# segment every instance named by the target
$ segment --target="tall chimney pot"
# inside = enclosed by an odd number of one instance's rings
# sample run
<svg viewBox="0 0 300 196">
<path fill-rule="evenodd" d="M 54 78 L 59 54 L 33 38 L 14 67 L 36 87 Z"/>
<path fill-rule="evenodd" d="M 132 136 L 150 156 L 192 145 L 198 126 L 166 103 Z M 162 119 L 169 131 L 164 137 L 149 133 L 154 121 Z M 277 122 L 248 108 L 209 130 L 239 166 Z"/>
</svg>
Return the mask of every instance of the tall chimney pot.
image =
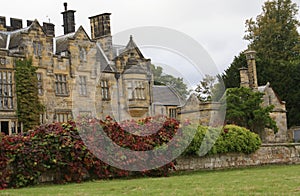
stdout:
<svg viewBox="0 0 300 196">
<path fill-rule="evenodd" d="M 64 6 L 66 12 L 67 10 L 67 3 L 65 1 Z"/>
</svg>

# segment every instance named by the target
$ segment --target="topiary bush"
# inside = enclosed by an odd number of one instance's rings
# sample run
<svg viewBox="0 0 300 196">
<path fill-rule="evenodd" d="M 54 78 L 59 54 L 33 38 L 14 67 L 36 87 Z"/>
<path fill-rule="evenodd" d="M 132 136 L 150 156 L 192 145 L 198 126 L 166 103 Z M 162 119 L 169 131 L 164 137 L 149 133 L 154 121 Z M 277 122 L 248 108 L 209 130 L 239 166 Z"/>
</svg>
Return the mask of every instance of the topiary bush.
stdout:
<svg viewBox="0 0 300 196">
<path fill-rule="evenodd" d="M 196 133 L 192 141 L 188 147 L 183 154 L 184 156 L 191 155 L 198 155 L 202 152 L 199 152 L 201 145 L 205 146 L 201 150 L 208 151 L 209 155 L 213 154 L 224 153 L 228 153 L 232 152 L 243 153 L 249 154 L 255 152 L 261 145 L 261 140 L 259 136 L 245 128 L 234 125 L 227 125 L 222 128 L 215 128 L 202 126 L 198 126 Z M 210 149 L 205 149 L 206 146 L 208 147 L 212 146 L 208 144 L 214 144 Z M 208 145 L 202 145 L 204 141 Z M 204 140 L 205 137 L 205 141 Z"/>
</svg>

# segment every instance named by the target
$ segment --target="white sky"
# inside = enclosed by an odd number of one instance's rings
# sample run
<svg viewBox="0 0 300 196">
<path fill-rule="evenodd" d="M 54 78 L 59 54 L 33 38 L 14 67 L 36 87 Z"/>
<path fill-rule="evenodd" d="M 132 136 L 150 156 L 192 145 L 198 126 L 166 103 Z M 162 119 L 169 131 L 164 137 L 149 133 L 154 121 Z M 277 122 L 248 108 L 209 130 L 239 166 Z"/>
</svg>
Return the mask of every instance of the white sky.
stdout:
<svg viewBox="0 0 300 196">
<path fill-rule="evenodd" d="M 0 16 L 6 16 L 8 24 L 10 17 L 19 18 L 23 18 L 23 26 L 26 25 L 26 19 L 37 19 L 41 23 L 50 21 L 56 25 L 56 35 L 62 35 L 62 15 L 60 14 L 64 9 L 63 2 L 68 2 L 68 8 L 75 11 L 76 30 L 81 24 L 89 34 L 90 30 L 89 21 L 88 17 L 107 12 L 112 13 L 111 18 L 112 35 L 135 27 L 152 26 L 157 26 L 170 28 L 181 32 L 191 37 L 204 47 L 220 70 L 222 71 L 229 66 L 235 56 L 247 47 L 247 41 L 243 40 L 245 29 L 245 21 L 250 18 L 255 17 L 262 12 L 262 7 L 264 0 L 165 0 L 84 0 L 71 1 L 61 0 L 50 0 L 46 1 L 40 0 L 12 0 L 4 2 L 0 8 Z M 128 40 L 125 40 L 123 44 L 126 44 Z M 153 58 L 151 56 L 146 57 Z"/>
</svg>

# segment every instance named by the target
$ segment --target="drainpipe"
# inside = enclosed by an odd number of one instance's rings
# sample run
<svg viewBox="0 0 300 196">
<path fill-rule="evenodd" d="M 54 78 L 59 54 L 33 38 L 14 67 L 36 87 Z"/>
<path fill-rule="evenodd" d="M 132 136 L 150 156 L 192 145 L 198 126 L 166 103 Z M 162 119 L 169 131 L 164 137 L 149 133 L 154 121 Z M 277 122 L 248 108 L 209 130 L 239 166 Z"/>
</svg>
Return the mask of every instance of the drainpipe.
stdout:
<svg viewBox="0 0 300 196">
<path fill-rule="evenodd" d="M 117 97 L 118 111 L 118 120 L 120 123 L 121 119 L 121 112 L 120 99 L 119 84 L 120 73 L 118 72 L 116 72 L 115 75 L 115 77 L 117 81 Z"/>
</svg>

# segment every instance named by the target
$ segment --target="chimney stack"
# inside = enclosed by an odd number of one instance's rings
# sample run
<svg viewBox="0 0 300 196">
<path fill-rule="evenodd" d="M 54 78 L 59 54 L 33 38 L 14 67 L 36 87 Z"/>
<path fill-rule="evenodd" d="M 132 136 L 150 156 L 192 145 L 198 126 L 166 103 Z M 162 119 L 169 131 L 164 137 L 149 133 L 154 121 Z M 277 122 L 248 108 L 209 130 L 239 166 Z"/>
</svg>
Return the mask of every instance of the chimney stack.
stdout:
<svg viewBox="0 0 300 196">
<path fill-rule="evenodd" d="M 45 23 L 44 21 L 43 25 L 43 29 L 47 35 L 49 35 L 55 37 L 55 25 L 51 23 Z"/>
<path fill-rule="evenodd" d="M 110 24 L 110 17 L 111 13 L 105 13 L 98 15 L 90 17 L 89 16 L 91 28 L 91 35 L 92 39 L 97 41 L 97 43 L 100 43 L 101 47 L 109 60 L 112 60 L 113 58 L 113 53 L 112 40 Z"/>
<path fill-rule="evenodd" d="M 244 67 L 243 67 L 239 69 L 240 73 L 240 87 L 250 88 L 249 87 L 249 79 L 248 68 Z"/>
<path fill-rule="evenodd" d="M 17 30 L 23 28 L 22 19 L 10 18 L 11 28 L 12 31 Z"/>
<path fill-rule="evenodd" d="M 92 39 L 96 39 L 100 38 L 104 36 L 111 36 L 110 19 L 110 17 L 111 13 L 105 13 L 98 15 L 90 17 L 89 16 L 91 28 L 91 35 Z"/>
<path fill-rule="evenodd" d="M 75 32 L 75 20 L 74 13 L 77 11 L 72 10 L 68 10 L 67 5 L 67 3 L 64 3 L 64 7 L 65 11 L 60 14 L 63 14 L 63 20 L 64 34 L 66 34 Z"/>
<path fill-rule="evenodd" d="M 6 17 L 1 16 L 0 19 L 0 25 L 2 25 L 5 29 L 6 25 Z"/>
<path fill-rule="evenodd" d="M 256 52 L 252 50 L 249 50 L 244 53 L 246 56 L 248 67 L 249 84 L 250 88 L 254 90 L 256 90 L 258 89 L 258 85 L 257 74 L 256 67 L 255 56 Z"/>
<path fill-rule="evenodd" d="M 0 16 L 0 31 L 6 31 L 6 18 L 2 16 Z"/>
<path fill-rule="evenodd" d="M 29 26 L 34 22 L 32 20 L 27 20 L 27 26 Z"/>
</svg>

